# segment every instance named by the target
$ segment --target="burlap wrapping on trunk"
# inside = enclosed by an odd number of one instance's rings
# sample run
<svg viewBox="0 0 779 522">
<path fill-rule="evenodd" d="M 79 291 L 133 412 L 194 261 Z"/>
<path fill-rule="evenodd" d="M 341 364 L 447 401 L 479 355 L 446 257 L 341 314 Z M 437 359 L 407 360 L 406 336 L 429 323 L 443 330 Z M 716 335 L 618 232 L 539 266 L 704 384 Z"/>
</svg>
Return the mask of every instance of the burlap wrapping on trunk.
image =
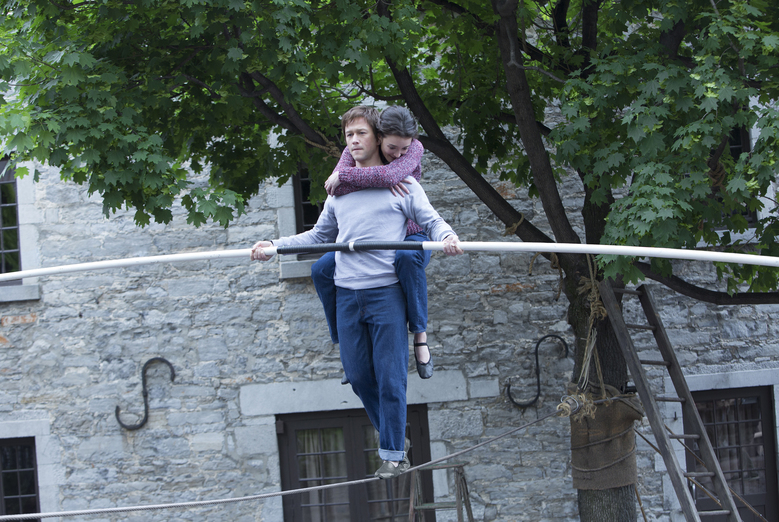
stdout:
<svg viewBox="0 0 779 522">
<path fill-rule="evenodd" d="M 637 397 L 631 397 L 599 404 L 594 409 L 592 415 L 579 415 L 571 418 L 572 475 L 574 488 L 585 490 L 602 490 L 630 485 L 637 482 L 637 472 L 635 454 L 635 434 L 633 430 L 634 421 L 643 419 L 643 410 Z M 586 393 L 587 397 L 597 401 L 603 395 L 600 387 L 591 386 Z M 612 397 L 620 395 L 620 391 L 611 386 L 605 386 L 607 396 Z M 569 393 L 576 393 L 576 384 L 570 383 L 568 387 Z"/>
</svg>

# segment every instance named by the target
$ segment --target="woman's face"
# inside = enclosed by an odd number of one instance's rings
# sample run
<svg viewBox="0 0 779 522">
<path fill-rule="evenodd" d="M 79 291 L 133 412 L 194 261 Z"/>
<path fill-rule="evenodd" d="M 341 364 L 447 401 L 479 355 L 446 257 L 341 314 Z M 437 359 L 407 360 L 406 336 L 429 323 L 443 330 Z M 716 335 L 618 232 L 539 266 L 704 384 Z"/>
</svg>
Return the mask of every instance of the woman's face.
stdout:
<svg viewBox="0 0 779 522">
<path fill-rule="evenodd" d="M 391 162 L 407 153 L 413 139 L 410 137 L 402 137 L 394 135 L 381 137 L 381 151 L 385 159 L 389 162 Z"/>
</svg>

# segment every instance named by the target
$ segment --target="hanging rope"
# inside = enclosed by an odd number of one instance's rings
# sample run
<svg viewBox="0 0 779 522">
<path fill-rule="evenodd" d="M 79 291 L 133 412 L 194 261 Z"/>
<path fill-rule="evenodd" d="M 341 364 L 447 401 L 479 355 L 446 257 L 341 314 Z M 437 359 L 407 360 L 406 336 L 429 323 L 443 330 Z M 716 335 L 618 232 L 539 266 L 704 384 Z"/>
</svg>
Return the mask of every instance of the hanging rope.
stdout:
<svg viewBox="0 0 779 522">
<path fill-rule="evenodd" d="M 211 506 L 232 503 L 265 499 L 280 496 L 284 496 L 321 490 L 345 487 L 382 480 L 376 477 L 369 478 L 297 489 L 235 498 L 163 504 L 69 511 L 46 513 L 36 513 L 0 516 L 0 521 L 21 520 L 29 520 L 45 518 L 78 516 L 126 512 Z M 425 469 L 483 447 L 554 416 L 563 417 L 577 412 L 580 407 L 580 402 L 569 396 L 565 396 L 561 399 L 561 403 L 554 411 L 535 420 L 460 451 L 445 456 L 410 468 L 406 472 Z"/>
<path fill-rule="evenodd" d="M 580 295 L 587 294 L 587 304 L 590 310 L 590 314 L 588 322 L 588 333 L 581 373 L 577 383 L 580 391 L 586 390 L 589 384 L 590 361 L 594 356 L 594 361 L 598 378 L 598 384 L 601 388 L 601 397 L 605 399 L 606 395 L 602 370 L 596 346 L 597 333 L 595 327 L 595 320 L 604 320 L 607 316 L 607 312 L 600 298 L 597 277 L 597 267 L 596 260 L 587 253 L 586 260 L 590 277 L 582 276 L 578 290 Z"/>
</svg>

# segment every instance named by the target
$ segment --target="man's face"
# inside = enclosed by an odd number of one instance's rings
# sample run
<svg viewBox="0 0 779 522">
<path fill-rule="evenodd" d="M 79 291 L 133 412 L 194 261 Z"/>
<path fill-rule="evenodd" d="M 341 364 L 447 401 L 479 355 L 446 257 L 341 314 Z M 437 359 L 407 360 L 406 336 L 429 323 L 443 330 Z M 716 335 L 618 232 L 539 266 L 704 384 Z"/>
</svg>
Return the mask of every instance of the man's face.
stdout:
<svg viewBox="0 0 779 522">
<path fill-rule="evenodd" d="M 381 151 L 387 161 L 391 162 L 407 153 L 412 142 L 412 137 L 402 137 L 394 135 L 384 136 L 381 140 Z"/>
<path fill-rule="evenodd" d="M 358 166 L 363 163 L 368 163 L 378 159 L 379 142 L 371 126 L 365 118 L 357 118 L 345 126 L 345 136 L 347 145 L 351 154 Z"/>
</svg>

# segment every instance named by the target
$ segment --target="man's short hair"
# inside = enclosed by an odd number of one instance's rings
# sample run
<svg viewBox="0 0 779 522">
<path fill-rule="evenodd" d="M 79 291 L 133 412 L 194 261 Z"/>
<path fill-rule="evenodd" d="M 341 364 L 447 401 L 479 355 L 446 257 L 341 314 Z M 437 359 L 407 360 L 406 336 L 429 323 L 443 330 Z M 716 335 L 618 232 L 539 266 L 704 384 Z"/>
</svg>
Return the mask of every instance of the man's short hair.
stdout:
<svg viewBox="0 0 779 522">
<path fill-rule="evenodd" d="M 364 118 L 371 127 L 376 137 L 379 137 L 379 113 L 375 108 L 367 106 L 355 106 L 341 116 L 342 130 L 345 136 L 345 128 L 355 120 L 359 118 Z"/>
<path fill-rule="evenodd" d="M 410 110 L 404 107 L 396 106 L 389 106 L 382 111 L 380 116 L 378 129 L 380 136 L 398 136 L 404 138 L 418 138 L 418 125 L 413 115 Z"/>
</svg>

